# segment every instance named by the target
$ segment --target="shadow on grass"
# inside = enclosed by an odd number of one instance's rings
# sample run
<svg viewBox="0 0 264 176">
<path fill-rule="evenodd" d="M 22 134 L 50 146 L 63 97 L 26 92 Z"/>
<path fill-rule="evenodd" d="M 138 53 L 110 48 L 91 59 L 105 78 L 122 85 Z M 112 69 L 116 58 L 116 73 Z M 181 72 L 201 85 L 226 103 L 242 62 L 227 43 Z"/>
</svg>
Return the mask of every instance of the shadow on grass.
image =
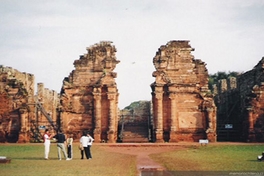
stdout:
<svg viewBox="0 0 264 176">
<path fill-rule="evenodd" d="M 14 158 L 10 158 L 8 159 L 17 160 L 46 160 L 44 158 L 40 157 L 12 157 Z M 49 158 L 51 159 L 47 159 L 50 160 L 59 160 L 56 158 Z"/>
<path fill-rule="evenodd" d="M 41 157 L 14 157 L 10 158 L 9 156 L 9 159 L 14 160 L 43 160 L 45 161 L 47 160 Z M 50 158 L 46 161 L 54 160 L 60 161 L 59 160 L 58 158 L 57 158 Z M 71 160 L 78 160 L 83 161 L 83 160 L 76 158 Z M 62 158 L 61 161 L 66 160 L 65 158 Z M 88 159 L 83 159 L 86 160 Z M 70 159 L 69 161 L 71 161 Z"/>
<path fill-rule="evenodd" d="M 260 162 L 264 162 L 262 161 L 258 161 L 257 159 L 255 160 L 246 160 L 249 162 L 255 162 L 259 163 Z"/>
</svg>

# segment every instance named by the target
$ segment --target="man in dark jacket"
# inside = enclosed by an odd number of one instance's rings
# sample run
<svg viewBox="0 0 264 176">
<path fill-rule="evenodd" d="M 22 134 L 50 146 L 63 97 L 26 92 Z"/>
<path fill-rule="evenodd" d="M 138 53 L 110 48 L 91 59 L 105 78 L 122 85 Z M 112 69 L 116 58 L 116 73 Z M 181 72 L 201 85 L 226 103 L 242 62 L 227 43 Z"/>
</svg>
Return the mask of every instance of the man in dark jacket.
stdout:
<svg viewBox="0 0 264 176">
<path fill-rule="evenodd" d="M 59 132 L 53 137 L 56 138 L 57 142 L 58 156 L 59 160 L 61 160 L 61 151 L 62 151 L 64 156 L 66 160 L 70 160 L 70 158 L 67 158 L 66 149 L 65 151 L 66 142 L 66 138 L 64 134 L 63 134 L 61 130 L 57 131 Z"/>
</svg>

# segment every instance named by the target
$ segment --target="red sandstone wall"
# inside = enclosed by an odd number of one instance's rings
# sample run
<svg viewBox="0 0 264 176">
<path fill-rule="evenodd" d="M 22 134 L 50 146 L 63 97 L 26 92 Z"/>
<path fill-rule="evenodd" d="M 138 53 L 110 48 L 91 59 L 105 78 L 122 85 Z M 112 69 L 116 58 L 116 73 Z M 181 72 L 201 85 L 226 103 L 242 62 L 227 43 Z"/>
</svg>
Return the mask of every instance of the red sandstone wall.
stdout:
<svg viewBox="0 0 264 176">
<path fill-rule="evenodd" d="M 65 78 L 61 93 L 61 109 L 60 117 L 63 128 L 67 134 L 73 133 L 75 140 L 79 140 L 83 131 L 89 131 L 95 139 L 95 142 L 99 142 L 103 141 L 114 142 L 117 140 L 117 133 L 118 115 L 117 110 L 118 94 L 115 81 L 116 73 L 113 71 L 117 63 L 119 63 L 115 56 L 116 48 L 109 42 L 101 42 L 87 48 L 87 54 L 80 57 L 80 59 L 74 61 L 75 70 L 71 72 L 68 78 Z"/>
<path fill-rule="evenodd" d="M 39 96 L 35 96 L 34 87 L 35 82 L 34 75 L 22 72 L 19 71 L 10 67 L 5 67 L 1 66 L 0 69 L 0 142 L 22 142 L 39 141 L 42 137 L 41 131 L 40 131 L 38 126 L 45 125 L 49 128 L 49 123 L 45 117 L 41 113 L 36 111 L 36 101 L 39 97 L 47 111 L 56 119 L 57 113 L 56 111 L 58 96 L 54 91 L 51 91 L 43 87 L 43 92 Z"/>
<path fill-rule="evenodd" d="M 216 113 L 215 115 L 216 108 L 208 89 L 208 73 L 204 63 L 200 60 L 195 60 L 191 53 L 194 49 L 189 45 L 189 41 L 170 41 L 165 45 L 161 46 L 153 59 L 153 63 L 156 69 L 152 74 L 156 78 L 155 82 L 151 85 L 152 91 L 154 129 L 156 137 L 156 141 L 159 142 L 198 141 L 200 139 L 208 139 L 213 142 L 216 141 Z"/>
<path fill-rule="evenodd" d="M 34 76 L 30 74 L 20 72 L 10 67 L 5 67 L 1 66 L 0 71 L 0 131 L 0 142 L 24 142 L 29 141 L 30 136 L 28 131 L 29 129 L 29 112 L 31 108 L 27 105 L 33 101 L 34 94 Z M 20 136 L 21 133 L 23 133 L 21 137 Z"/>
</svg>

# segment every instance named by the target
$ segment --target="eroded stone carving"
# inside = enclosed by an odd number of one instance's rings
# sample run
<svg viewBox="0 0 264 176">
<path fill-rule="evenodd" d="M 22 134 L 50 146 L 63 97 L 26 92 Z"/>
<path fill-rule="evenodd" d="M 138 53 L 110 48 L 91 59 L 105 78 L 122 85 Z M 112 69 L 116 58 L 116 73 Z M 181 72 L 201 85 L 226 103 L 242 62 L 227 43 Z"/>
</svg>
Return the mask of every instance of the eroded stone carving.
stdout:
<svg viewBox="0 0 264 176">
<path fill-rule="evenodd" d="M 56 109 L 57 105 L 58 95 L 54 95 L 54 90 L 51 95 L 49 90 L 45 88 L 46 90 L 42 84 L 43 90 L 42 94 L 38 88 L 38 94 L 34 96 L 34 89 L 35 79 L 33 74 L 18 71 L 18 70 L 8 67 L 1 66 L 0 69 L 0 142 L 35 142 L 41 140 L 41 136 L 39 126 L 44 126 L 48 128 L 50 125 L 46 118 L 43 118 L 43 114 L 39 113 L 36 108 L 36 103 L 40 98 L 43 105 L 50 113 L 53 117 L 55 122 L 57 117 Z"/>
<path fill-rule="evenodd" d="M 158 142 L 197 141 L 206 138 L 212 141 L 216 141 L 216 116 L 215 112 L 216 108 L 214 104 L 212 96 L 210 96 L 208 88 L 208 75 L 205 63 L 200 60 L 195 60 L 191 53 L 194 49 L 189 45 L 189 41 L 170 41 L 166 45 L 161 46 L 153 59 L 153 63 L 156 69 L 153 73 L 153 77 L 157 80 L 151 85 L 152 91 L 153 113 L 155 137 L 155 141 Z"/>
<path fill-rule="evenodd" d="M 80 138 L 83 130 L 89 130 L 94 136 L 95 142 L 107 141 L 108 142 L 116 142 L 117 138 L 117 110 L 118 92 L 115 80 L 117 74 L 113 71 L 119 62 L 115 57 L 116 49 L 112 42 L 104 41 L 87 48 L 87 54 L 80 56 L 80 59 L 74 61 L 75 70 L 72 71 L 68 78 L 64 78 L 61 94 L 61 116 L 63 128 L 67 130 L 67 133 L 72 133 L 75 139 Z"/>
</svg>

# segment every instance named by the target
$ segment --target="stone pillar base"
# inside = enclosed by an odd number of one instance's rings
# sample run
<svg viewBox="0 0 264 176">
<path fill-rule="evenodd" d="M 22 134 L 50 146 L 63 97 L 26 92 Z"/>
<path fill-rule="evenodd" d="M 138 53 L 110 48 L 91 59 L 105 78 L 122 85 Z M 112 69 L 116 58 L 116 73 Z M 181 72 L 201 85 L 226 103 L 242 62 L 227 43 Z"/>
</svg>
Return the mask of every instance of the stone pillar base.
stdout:
<svg viewBox="0 0 264 176">
<path fill-rule="evenodd" d="M 216 142 L 217 140 L 217 138 L 216 133 L 212 132 L 208 132 L 210 133 L 207 133 L 207 139 L 211 142 Z"/>
<path fill-rule="evenodd" d="M 169 142 L 178 142 L 179 140 L 178 141 L 178 136 L 176 132 L 172 131 L 171 133 L 170 131 L 170 137 Z"/>
<path fill-rule="evenodd" d="M 94 134 L 94 142 L 98 143 L 101 142 L 101 134 Z"/>
<path fill-rule="evenodd" d="M 157 132 L 156 130 L 156 138 L 155 142 L 158 143 L 163 143 L 164 142 L 163 135 L 163 131 L 159 131 Z"/>
<path fill-rule="evenodd" d="M 99 129 L 95 129 L 94 132 L 94 142 L 98 143 L 101 142 L 101 130 Z"/>
<path fill-rule="evenodd" d="M 18 141 L 16 142 L 20 143 L 24 143 L 29 142 L 29 139 L 27 139 L 27 133 L 25 132 L 20 132 L 19 134 Z"/>
<path fill-rule="evenodd" d="M 115 143 L 116 142 L 115 133 L 111 131 L 109 131 L 108 134 L 108 141 L 106 142 L 111 143 Z"/>
</svg>

